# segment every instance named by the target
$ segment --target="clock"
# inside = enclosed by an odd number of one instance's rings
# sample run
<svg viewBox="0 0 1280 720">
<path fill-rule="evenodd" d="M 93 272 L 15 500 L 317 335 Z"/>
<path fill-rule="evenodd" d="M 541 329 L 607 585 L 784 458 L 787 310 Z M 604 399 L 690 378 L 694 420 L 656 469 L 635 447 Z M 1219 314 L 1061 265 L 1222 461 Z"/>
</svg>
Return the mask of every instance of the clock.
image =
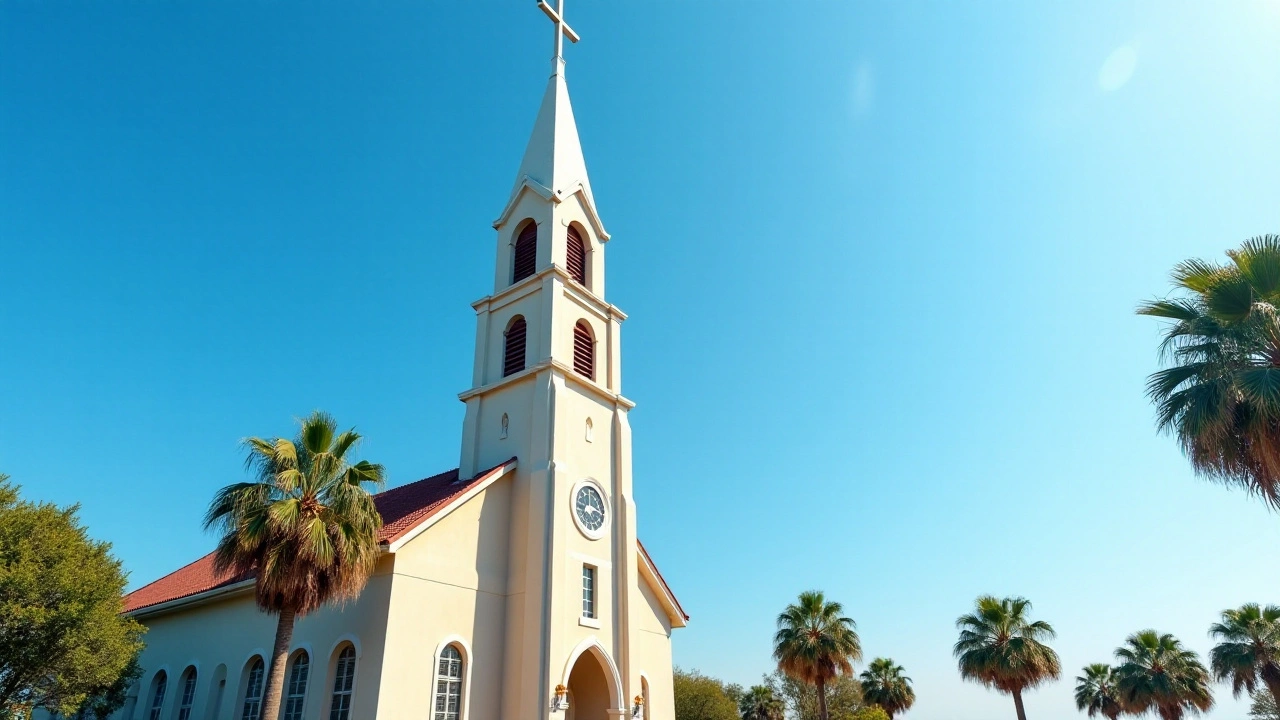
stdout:
<svg viewBox="0 0 1280 720">
<path fill-rule="evenodd" d="M 575 521 L 584 534 L 594 539 L 601 537 L 606 518 L 606 510 L 603 495 L 599 488 L 593 483 L 583 482 L 578 485 L 573 495 L 573 508 Z"/>
</svg>

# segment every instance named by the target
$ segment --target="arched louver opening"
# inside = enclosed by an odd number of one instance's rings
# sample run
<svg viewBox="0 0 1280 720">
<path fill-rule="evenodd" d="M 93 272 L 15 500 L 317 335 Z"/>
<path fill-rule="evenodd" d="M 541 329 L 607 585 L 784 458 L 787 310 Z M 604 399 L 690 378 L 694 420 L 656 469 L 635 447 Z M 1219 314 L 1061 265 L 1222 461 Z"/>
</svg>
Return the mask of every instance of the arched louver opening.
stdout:
<svg viewBox="0 0 1280 720">
<path fill-rule="evenodd" d="M 585 321 L 578 321 L 574 329 L 574 372 L 594 380 L 594 341 L 590 330 Z"/>
<path fill-rule="evenodd" d="M 537 251 L 537 225 L 531 221 L 520 233 L 515 244 L 513 256 L 513 284 L 533 275 L 536 269 Z"/>
<path fill-rule="evenodd" d="M 586 285 L 586 243 L 575 226 L 569 226 L 567 236 L 567 265 L 570 276 L 579 284 Z"/>
<path fill-rule="evenodd" d="M 517 373 L 525 369 L 527 326 L 525 318 L 517 316 L 511 323 L 505 334 L 503 372 L 504 377 Z"/>
</svg>

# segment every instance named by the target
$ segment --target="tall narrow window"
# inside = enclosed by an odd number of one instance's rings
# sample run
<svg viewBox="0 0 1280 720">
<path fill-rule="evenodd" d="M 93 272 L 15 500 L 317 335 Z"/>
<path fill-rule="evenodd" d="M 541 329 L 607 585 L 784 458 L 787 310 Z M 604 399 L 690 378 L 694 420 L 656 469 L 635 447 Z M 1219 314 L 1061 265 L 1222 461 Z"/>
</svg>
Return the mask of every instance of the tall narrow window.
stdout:
<svg viewBox="0 0 1280 720">
<path fill-rule="evenodd" d="M 585 321 L 578 321 L 574 328 L 574 370 L 579 374 L 594 380 L 594 341 L 590 329 Z"/>
<path fill-rule="evenodd" d="M 258 657 L 253 662 L 249 670 L 241 716 L 241 720 L 261 720 L 265 667 L 262 658 Z"/>
<path fill-rule="evenodd" d="M 309 656 L 304 650 L 297 654 L 288 678 L 287 691 L 284 706 L 283 720 L 302 720 L 307 685 L 309 673 Z"/>
<path fill-rule="evenodd" d="M 537 223 L 530 222 L 521 232 L 516 241 L 513 254 L 513 269 L 512 280 L 513 284 L 533 275 L 536 269 L 537 253 Z"/>
<path fill-rule="evenodd" d="M 433 720 L 458 720 L 461 714 L 463 674 L 463 660 L 460 652 L 454 645 L 448 645 L 442 652 L 438 661 L 435 707 Z"/>
<path fill-rule="evenodd" d="M 340 653 L 337 661 L 329 720 L 349 720 L 351 709 L 353 688 L 356 665 L 356 660 L 354 648 L 348 644 Z"/>
<path fill-rule="evenodd" d="M 505 334 L 504 343 L 504 352 L 503 375 L 505 377 L 521 371 L 525 369 L 527 329 L 527 323 L 523 317 L 517 316 L 510 324 Z"/>
<path fill-rule="evenodd" d="M 177 720 L 190 720 L 193 713 L 193 709 L 197 680 L 197 675 L 196 670 L 192 667 L 187 670 L 184 676 L 179 706 L 177 716 Z"/>
<path fill-rule="evenodd" d="M 596 568 L 584 564 L 582 574 L 582 617 L 587 618 L 596 618 L 595 596 L 596 590 Z"/>
<path fill-rule="evenodd" d="M 569 275 L 579 284 L 586 285 L 586 252 L 585 241 L 575 226 L 569 226 L 567 234 L 566 258 Z"/>
<path fill-rule="evenodd" d="M 148 716 L 149 720 L 160 720 L 167 686 L 167 675 L 162 671 L 156 675 L 154 682 L 154 688 L 150 710 Z"/>
</svg>

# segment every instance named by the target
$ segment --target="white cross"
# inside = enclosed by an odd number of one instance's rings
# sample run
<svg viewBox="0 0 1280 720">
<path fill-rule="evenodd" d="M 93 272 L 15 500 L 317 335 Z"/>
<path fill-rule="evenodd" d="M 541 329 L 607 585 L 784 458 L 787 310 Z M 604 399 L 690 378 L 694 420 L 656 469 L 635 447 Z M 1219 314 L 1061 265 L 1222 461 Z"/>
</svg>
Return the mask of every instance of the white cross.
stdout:
<svg viewBox="0 0 1280 720">
<path fill-rule="evenodd" d="M 577 43 L 581 37 L 564 21 L 564 0 L 556 0 L 557 7 L 553 8 L 544 0 L 538 0 L 538 6 L 556 26 L 554 52 L 554 58 L 563 58 L 563 38 L 567 37 L 573 43 Z"/>
</svg>

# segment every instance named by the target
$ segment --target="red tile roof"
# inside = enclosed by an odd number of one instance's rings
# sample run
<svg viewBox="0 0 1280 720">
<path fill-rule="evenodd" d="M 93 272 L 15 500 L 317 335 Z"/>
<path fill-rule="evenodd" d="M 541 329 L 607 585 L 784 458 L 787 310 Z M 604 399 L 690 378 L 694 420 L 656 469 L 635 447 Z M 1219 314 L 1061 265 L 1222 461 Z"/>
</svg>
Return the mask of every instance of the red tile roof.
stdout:
<svg viewBox="0 0 1280 720">
<path fill-rule="evenodd" d="M 514 459 L 482 473 L 465 482 L 458 482 L 458 469 L 453 470 L 380 493 L 375 496 L 376 505 L 383 519 L 379 540 L 383 543 L 389 544 L 399 539 L 450 502 L 506 467 Z M 130 612 L 233 585 L 248 580 L 250 576 L 216 572 L 213 565 L 213 553 L 126 595 L 124 599 L 124 612 Z"/>
</svg>

